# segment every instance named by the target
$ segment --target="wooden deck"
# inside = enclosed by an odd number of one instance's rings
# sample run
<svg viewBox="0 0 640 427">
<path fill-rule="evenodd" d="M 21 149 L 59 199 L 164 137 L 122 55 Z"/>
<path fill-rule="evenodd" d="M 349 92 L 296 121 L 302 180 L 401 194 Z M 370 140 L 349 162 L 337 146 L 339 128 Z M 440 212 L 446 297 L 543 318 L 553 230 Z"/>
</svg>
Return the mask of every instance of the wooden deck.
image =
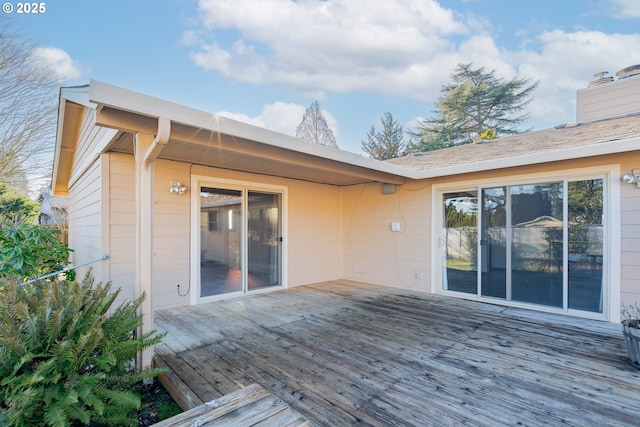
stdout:
<svg viewBox="0 0 640 427">
<path fill-rule="evenodd" d="M 182 406 L 191 408 L 257 382 L 302 415 L 313 425 L 339 426 L 346 425 L 415 425 L 636 426 L 640 425 L 640 371 L 628 365 L 622 335 L 619 325 L 542 313 L 358 283 L 339 281 L 295 288 L 156 313 L 156 328 L 170 333 L 156 350 L 155 362 L 172 370 L 167 377 L 180 392 Z"/>
</svg>

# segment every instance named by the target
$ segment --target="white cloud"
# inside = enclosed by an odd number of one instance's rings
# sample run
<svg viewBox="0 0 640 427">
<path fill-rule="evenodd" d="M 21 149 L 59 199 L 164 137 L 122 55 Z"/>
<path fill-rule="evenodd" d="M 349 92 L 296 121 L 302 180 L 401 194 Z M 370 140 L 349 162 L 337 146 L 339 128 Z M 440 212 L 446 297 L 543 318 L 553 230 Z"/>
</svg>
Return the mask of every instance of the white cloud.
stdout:
<svg viewBox="0 0 640 427">
<path fill-rule="evenodd" d="M 443 8 L 433 0 L 404 0 L 388 1 L 372 0 L 328 1 L 312 0 L 297 2 L 286 0 L 201 0 L 199 4 L 202 27 L 199 46 L 190 56 L 198 66 L 240 80 L 256 84 L 265 83 L 285 83 L 296 87 L 303 92 L 333 91 L 342 92 L 374 89 L 388 93 L 416 93 L 407 85 L 406 78 L 417 78 L 430 87 L 428 75 L 422 75 L 439 52 L 451 50 L 449 37 L 465 34 L 470 30 L 452 11 Z M 184 37 L 191 41 L 197 38 L 190 32 Z"/>
<path fill-rule="evenodd" d="M 581 31 L 569 33 L 558 30 L 543 33 L 538 37 L 541 47 L 536 51 L 528 50 L 511 53 L 509 60 L 518 65 L 519 75 L 541 81 L 535 93 L 535 98 L 531 105 L 531 117 L 549 125 L 575 121 L 575 94 L 578 89 L 585 88 L 591 80 L 595 80 L 594 74 L 601 71 L 609 71 L 614 75 L 617 71 L 630 65 L 640 63 L 640 51 L 629 48 L 640 45 L 640 34 L 607 34 L 597 31 Z"/>
<path fill-rule="evenodd" d="M 240 81 L 256 84 L 282 84 L 292 87 L 314 99 L 322 99 L 324 92 L 373 92 L 431 102 L 435 101 L 458 63 L 470 63 L 495 71 L 498 77 L 508 79 L 518 76 L 541 82 L 529 107 L 534 127 L 539 128 L 575 120 L 575 91 L 586 86 L 596 72 L 608 70 L 613 73 L 627 66 L 640 63 L 640 34 L 615 34 L 598 31 L 547 31 L 538 34 L 528 31 L 519 36 L 521 43 L 512 43 L 510 48 L 496 40 L 497 35 L 487 17 L 459 14 L 443 7 L 435 0 L 242 0 L 199 0 L 200 28 L 186 32 L 184 38 L 194 47 L 190 57 L 200 67 Z M 288 114 L 303 107 L 287 108 L 273 104 L 264 109 L 259 119 L 262 125 L 293 134 L 301 118 L 293 120 Z M 608 0 L 627 18 L 640 16 L 640 2 L 636 0 Z M 325 112 L 327 120 L 335 132 L 337 126 Z M 276 115 L 282 113 L 283 119 L 268 118 Z"/>
<path fill-rule="evenodd" d="M 58 82 L 63 83 L 78 79 L 82 74 L 81 68 L 77 62 L 73 60 L 67 52 L 61 49 L 53 47 L 39 47 L 33 49 L 33 57 L 38 65 L 50 70 L 53 74 Z"/>
<path fill-rule="evenodd" d="M 227 112 L 218 112 L 219 115 L 254 125 L 277 131 L 289 135 L 295 136 L 297 126 L 300 124 L 307 107 L 293 103 L 275 102 L 276 103 L 264 105 L 262 109 L 261 114 L 255 117 L 250 117 L 244 114 Z M 334 136 L 338 136 L 338 127 L 336 118 L 328 111 L 322 110 L 324 116 L 330 129 L 334 132 Z"/>
<path fill-rule="evenodd" d="M 640 18 L 640 2 L 637 0 L 610 0 L 612 4 L 610 11 L 614 17 L 621 19 L 625 19 Z"/>
</svg>

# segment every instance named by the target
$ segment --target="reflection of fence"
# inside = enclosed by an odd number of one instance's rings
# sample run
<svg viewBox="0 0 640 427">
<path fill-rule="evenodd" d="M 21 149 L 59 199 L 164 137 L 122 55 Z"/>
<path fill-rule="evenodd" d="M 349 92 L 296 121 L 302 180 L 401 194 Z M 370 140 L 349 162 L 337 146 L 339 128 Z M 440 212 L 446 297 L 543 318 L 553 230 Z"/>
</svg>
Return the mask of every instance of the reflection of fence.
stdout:
<svg viewBox="0 0 640 427">
<path fill-rule="evenodd" d="M 512 249 L 520 259 L 533 258 L 537 259 L 554 258 L 562 253 L 562 229 L 551 227 L 512 227 Z M 589 224 L 580 226 L 574 225 L 570 226 L 569 247 L 570 259 L 586 258 L 590 256 L 601 256 L 603 249 L 603 226 L 598 224 L 593 225 Z M 468 259 L 474 257 L 477 250 L 477 227 L 454 227 L 446 229 L 447 254 L 448 258 Z M 506 227 L 492 227 L 486 230 L 487 245 L 489 250 L 498 250 L 498 247 L 505 249 L 507 237 Z M 550 247 L 554 247 L 558 254 L 550 251 Z M 549 240 L 557 234 L 558 239 Z"/>
<path fill-rule="evenodd" d="M 468 259 L 474 258 L 477 251 L 477 227 L 458 227 L 456 228 L 446 228 L 446 240 L 447 244 L 446 248 L 447 252 L 447 258 Z"/>
</svg>

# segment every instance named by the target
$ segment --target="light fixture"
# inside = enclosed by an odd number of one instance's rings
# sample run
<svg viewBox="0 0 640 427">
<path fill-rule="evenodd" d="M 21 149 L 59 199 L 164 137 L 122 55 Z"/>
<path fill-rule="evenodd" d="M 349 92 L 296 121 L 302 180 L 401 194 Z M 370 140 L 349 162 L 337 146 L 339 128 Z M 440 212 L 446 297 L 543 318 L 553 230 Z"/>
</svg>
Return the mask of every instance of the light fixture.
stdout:
<svg viewBox="0 0 640 427">
<path fill-rule="evenodd" d="M 631 173 L 624 174 L 621 178 L 623 182 L 631 184 L 636 183 L 639 188 L 640 188 L 640 168 L 638 169 L 633 169 Z"/>
<path fill-rule="evenodd" d="M 187 189 L 188 188 L 181 183 L 183 182 L 177 181 L 172 184 L 169 190 L 171 194 L 181 195 L 185 193 Z"/>
<path fill-rule="evenodd" d="M 385 194 L 395 194 L 397 190 L 397 184 L 387 183 L 383 183 L 382 186 L 382 193 Z"/>
</svg>

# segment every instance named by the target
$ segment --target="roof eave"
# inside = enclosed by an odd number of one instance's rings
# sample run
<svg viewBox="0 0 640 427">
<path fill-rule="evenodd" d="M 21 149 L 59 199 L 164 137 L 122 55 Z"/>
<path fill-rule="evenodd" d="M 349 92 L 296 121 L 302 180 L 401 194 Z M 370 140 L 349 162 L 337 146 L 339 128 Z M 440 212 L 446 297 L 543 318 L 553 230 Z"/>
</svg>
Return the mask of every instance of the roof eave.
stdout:
<svg viewBox="0 0 640 427">
<path fill-rule="evenodd" d="M 218 132 L 309 155 L 320 157 L 338 162 L 386 173 L 404 178 L 410 178 L 414 173 L 411 169 L 368 158 L 362 155 L 307 142 L 295 137 L 228 118 L 188 107 L 97 81 L 93 79 L 90 84 L 89 101 L 97 105 L 98 112 L 104 107 L 109 107 L 123 111 L 153 118 L 166 118 L 175 123 L 180 123 L 198 129 L 204 129 Z"/>
<path fill-rule="evenodd" d="M 590 157 L 609 154 L 637 151 L 640 144 L 640 136 L 624 139 L 602 142 L 584 146 L 578 146 L 559 149 L 552 151 L 539 152 L 504 158 L 494 159 L 425 170 L 419 170 L 410 178 L 417 179 L 425 179 L 464 174 L 536 164 Z"/>
<path fill-rule="evenodd" d="M 54 150 L 54 155 L 50 190 L 52 195 L 57 195 L 64 196 L 68 195 L 68 189 L 64 190 L 61 188 L 66 188 L 66 182 L 63 186 L 59 181 L 62 141 L 63 132 L 65 127 L 65 122 L 68 118 L 67 113 L 67 103 L 71 102 L 79 105 L 90 106 L 88 98 L 89 88 L 88 84 L 83 86 L 65 87 L 60 88 L 59 95 L 58 113 L 56 129 L 56 140 Z"/>
</svg>

